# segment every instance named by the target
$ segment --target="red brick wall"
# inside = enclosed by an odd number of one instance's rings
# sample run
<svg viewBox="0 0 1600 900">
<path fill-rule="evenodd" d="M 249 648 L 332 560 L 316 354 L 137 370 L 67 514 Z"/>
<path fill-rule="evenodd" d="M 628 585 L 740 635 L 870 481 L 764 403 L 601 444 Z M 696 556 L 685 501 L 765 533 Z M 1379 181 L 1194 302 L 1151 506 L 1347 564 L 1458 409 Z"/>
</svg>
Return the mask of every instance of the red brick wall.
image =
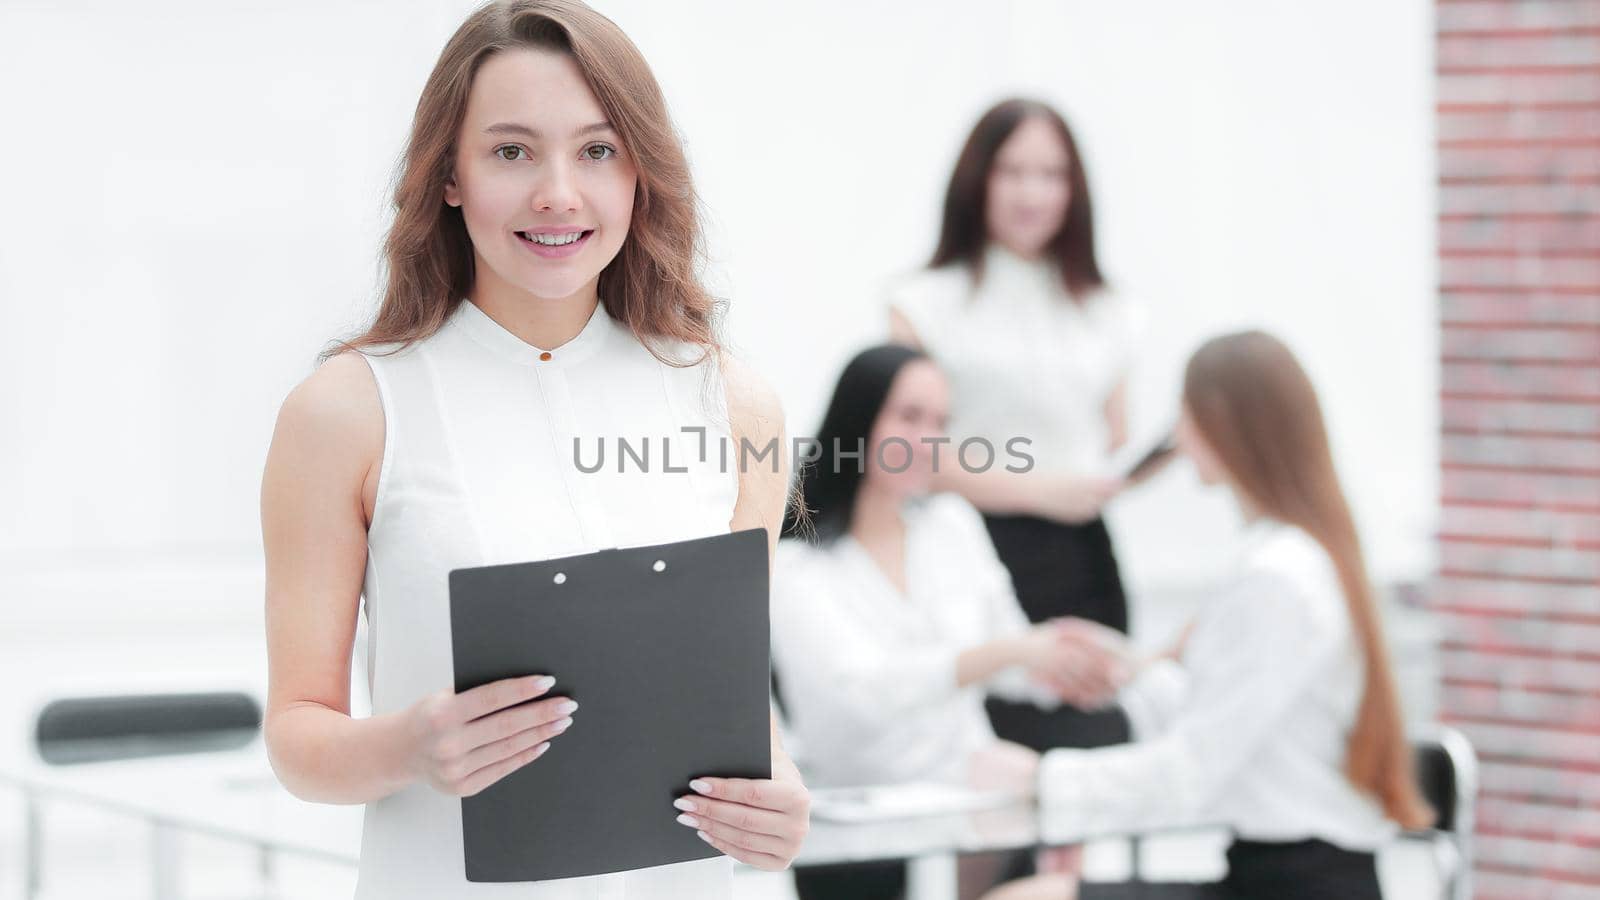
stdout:
<svg viewBox="0 0 1600 900">
<path fill-rule="evenodd" d="M 1438 578 L 1431 596 L 1441 622 L 1441 717 L 1469 734 L 1484 760 L 1476 876 L 1479 898 L 1600 897 L 1600 0 L 1436 0 L 1441 360 L 1441 519 Z"/>
</svg>

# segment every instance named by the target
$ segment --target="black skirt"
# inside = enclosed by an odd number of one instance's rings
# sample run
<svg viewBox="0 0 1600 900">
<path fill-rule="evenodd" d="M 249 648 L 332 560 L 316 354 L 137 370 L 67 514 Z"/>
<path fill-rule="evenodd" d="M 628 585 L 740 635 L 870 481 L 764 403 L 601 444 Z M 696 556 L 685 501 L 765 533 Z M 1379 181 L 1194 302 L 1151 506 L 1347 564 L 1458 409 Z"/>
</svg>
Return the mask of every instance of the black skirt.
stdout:
<svg viewBox="0 0 1600 900">
<path fill-rule="evenodd" d="M 1261 900 L 1290 897 L 1306 900 L 1382 900 L 1375 855 L 1370 852 L 1352 851 L 1318 839 L 1284 843 L 1235 840 L 1227 852 L 1229 873 L 1212 896 L 1220 900 Z"/>
<path fill-rule="evenodd" d="M 798 900 L 904 900 L 908 884 L 907 862 L 889 860 L 815 867 L 796 867 L 793 872 Z M 1033 874 L 1032 850 L 1022 849 L 961 854 L 958 870 L 958 895 L 964 898 L 980 896 L 1003 882 Z"/>
<path fill-rule="evenodd" d="M 1174 883 L 1122 884 L 1084 883 L 1080 888 L 1080 900 L 1272 900 L 1383 900 L 1374 853 L 1348 850 L 1318 839 L 1284 843 L 1235 840 L 1227 850 L 1228 874 L 1221 882 L 1205 884 L 1178 884 Z"/>
<path fill-rule="evenodd" d="M 902 861 L 876 861 L 872 862 L 810 867 L 795 867 L 793 871 L 796 893 L 800 900 L 903 900 L 907 885 L 907 866 Z"/>
<path fill-rule="evenodd" d="M 1108 529 L 1101 518 L 1082 524 L 1066 524 L 1029 516 L 985 516 L 986 525 L 999 557 L 1009 571 L 1020 604 L 1032 623 L 1066 615 L 1088 619 L 1125 633 L 1129 629 L 1127 604 Z M 1047 712 L 1031 704 L 992 699 L 985 701 L 996 735 L 1042 752 L 1054 747 L 1087 748 L 1127 742 L 1131 736 L 1126 717 L 1119 708 L 1088 712 L 1069 707 Z"/>
</svg>

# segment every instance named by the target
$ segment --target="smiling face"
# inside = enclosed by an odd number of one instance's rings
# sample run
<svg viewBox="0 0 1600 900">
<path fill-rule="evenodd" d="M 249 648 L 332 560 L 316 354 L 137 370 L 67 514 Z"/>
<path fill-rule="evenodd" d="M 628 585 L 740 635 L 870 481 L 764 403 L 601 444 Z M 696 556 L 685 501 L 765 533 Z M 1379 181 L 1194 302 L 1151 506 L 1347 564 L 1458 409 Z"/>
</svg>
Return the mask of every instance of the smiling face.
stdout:
<svg viewBox="0 0 1600 900">
<path fill-rule="evenodd" d="M 1067 146 L 1053 126 L 1041 116 L 1029 116 L 1000 145 L 988 178 L 985 217 L 989 239 L 1022 256 L 1037 256 L 1062 229 L 1071 199 L 1071 160 Z"/>
<path fill-rule="evenodd" d="M 927 492 L 933 473 L 933 446 L 923 439 L 945 437 L 948 422 L 949 388 L 944 374 L 929 360 L 919 359 L 906 363 L 895 376 L 883 407 L 875 420 L 869 440 L 871 451 L 865 477 L 876 487 L 883 487 L 902 497 L 916 496 Z M 955 449 L 947 444 L 939 447 L 939 466 L 955 464 Z M 885 445 L 892 438 L 900 439 Z"/>
<path fill-rule="evenodd" d="M 453 173 L 445 186 L 445 202 L 461 208 L 476 262 L 474 291 L 514 291 L 553 301 L 595 292 L 599 274 L 620 252 L 631 222 L 638 173 L 572 56 L 555 50 L 520 48 L 497 53 L 482 63 L 473 81 L 467 107 L 457 139 Z"/>
</svg>

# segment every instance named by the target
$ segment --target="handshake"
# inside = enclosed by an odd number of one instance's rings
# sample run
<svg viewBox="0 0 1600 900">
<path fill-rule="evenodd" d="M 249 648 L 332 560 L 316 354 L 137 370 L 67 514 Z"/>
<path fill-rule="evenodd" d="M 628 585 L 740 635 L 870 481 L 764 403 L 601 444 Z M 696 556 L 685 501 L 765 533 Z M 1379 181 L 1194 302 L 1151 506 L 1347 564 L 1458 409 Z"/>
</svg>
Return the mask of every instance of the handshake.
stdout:
<svg viewBox="0 0 1600 900">
<path fill-rule="evenodd" d="M 1091 621 L 1068 616 L 1035 624 L 1021 639 L 1021 663 L 1027 670 L 1032 681 L 1043 686 L 1065 703 L 1087 710 L 1103 708 L 1113 704 L 1117 693 L 1137 672 L 1141 664 L 1123 633 Z"/>
</svg>

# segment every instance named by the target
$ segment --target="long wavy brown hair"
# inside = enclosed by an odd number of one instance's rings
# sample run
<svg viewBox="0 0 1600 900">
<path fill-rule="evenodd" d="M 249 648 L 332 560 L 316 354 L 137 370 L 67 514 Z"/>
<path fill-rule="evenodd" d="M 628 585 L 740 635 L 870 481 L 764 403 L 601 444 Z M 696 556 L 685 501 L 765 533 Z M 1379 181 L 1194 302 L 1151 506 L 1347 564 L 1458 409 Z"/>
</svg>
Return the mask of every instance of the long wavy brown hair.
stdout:
<svg viewBox="0 0 1600 900">
<path fill-rule="evenodd" d="M 710 297 L 697 274 L 705 253 L 698 204 L 683 147 L 670 119 L 659 85 L 638 49 L 614 23 L 577 0 L 495 0 L 476 9 L 449 39 L 423 88 L 394 188 L 394 220 L 383 246 L 384 290 L 375 320 L 361 335 L 325 349 L 322 359 L 340 351 L 393 343 L 403 347 L 434 334 L 473 287 L 474 254 L 460 209 L 444 202 L 444 185 L 453 168 L 458 138 L 476 71 L 492 55 L 518 47 L 554 50 L 568 54 L 576 63 L 634 161 L 638 175 L 631 224 L 619 253 L 599 276 L 598 295 L 610 316 L 626 324 L 662 360 L 679 366 L 699 361 L 667 358 L 652 343 L 651 338 L 679 339 L 721 355 L 716 325 L 721 304 Z"/>
<path fill-rule="evenodd" d="M 1028 118 L 1039 118 L 1050 125 L 1068 150 L 1069 205 L 1061 228 L 1045 249 L 1054 261 L 1070 297 L 1079 300 L 1105 283 L 1096 255 L 1093 210 L 1087 174 L 1076 140 L 1064 117 L 1049 104 L 1028 98 L 1012 98 L 1000 102 L 985 112 L 974 126 L 959 155 L 947 187 L 938 242 L 928 268 L 936 268 L 955 263 L 966 264 L 976 280 L 982 280 L 983 251 L 989 240 L 986 217 L 988 182 L 1001 146 Z"/>
<path fill-rule="evenodd" d="M 1379 800 L 1388 818 L 1411 830 L 1431 825 L 1435 815 L 1419 792 L 1378 611 L 1354 522 L 1335 470 L 1317 394 L 1304 370 L 1282 341 L 1258 330 L 1220 336 L 1204 344 L 1188 362 L 1183 397 L 1194 423 L 1245 496 L 1264 515 L 1301 528 L 1319 542 L 1335 565 L 1364 662 L 1365 684 L 1357 719 L 1348 737 L 1346 771 L 1351 782 Z"/>
</svg>

